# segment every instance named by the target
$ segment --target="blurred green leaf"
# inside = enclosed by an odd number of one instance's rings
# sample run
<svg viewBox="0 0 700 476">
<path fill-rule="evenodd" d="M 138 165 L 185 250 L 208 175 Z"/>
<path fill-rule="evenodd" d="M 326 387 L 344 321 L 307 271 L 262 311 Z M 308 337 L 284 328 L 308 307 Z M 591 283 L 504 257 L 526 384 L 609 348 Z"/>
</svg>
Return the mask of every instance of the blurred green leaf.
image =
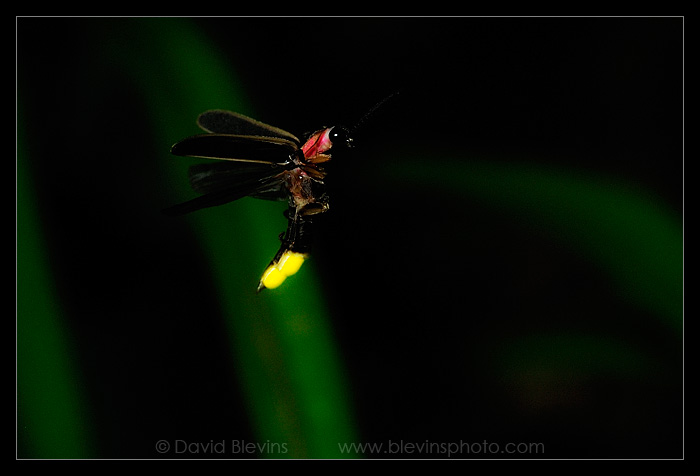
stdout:
<svg viewBox="0 0 700 476">
<path fill-rule="evenodd" d="M 659 374 L 660 365 L 649 355 L 643 351 L 612 337 L 575 332 L 545 332 L 547 333 L 520 336 L 516 339 L 504 339 L 501 343 L 502 370 L 511 373 L 522 373 L 536 369 L 552 372 L 558 375 L 575 375 L 579 378 L 606 375 L 618 378 L 642 378 L 651 374 Z"/>
<path fill-rule="evenodd" d="M 436 161 L 407 160 L 388 168 L 385 176 L 402 184 L 432 188 L 498 211 L 508 218 L 525 224 L 542 236 L 563 244 L 607 272 L 621 296 L 631 302 L 656 314 L 670 328 L 678 332 L 682 330 L 683 306 L 683 236 L 679 219 L 661 200 L 630 184 L 578 172 L 526 163 L 493 163 L 477 161 Z"/>
<path fill-rule="evenodd" d="M 265 457 L 301 457 L 324 458 L 339 456 L 336 442 L 353 440 L 354 429 L 339 360 L 328 325 L 328 317 L 323 300 L 313 284 L 312 267 L 307 265 L 280 289 L 255 295 L 257 280 L 279 244 L 275 238 L 286 226 L 279 204 L 244 198 L 234 206 L 205 210 L 186 218 L 196 230 L 207 255 L 226 314 L 237 365 L 242 377 L 259 442 L 285 443 L 286 452 L 261 455 Z M 147 94 L 158 141 L 162 146 L 161 164 L 165 175 L 172 175 L 177 160 L 186 167 L 186 160 L 169 156 L 168 148 L 175 141 L 197 132 L 194 126 L 197 115 L 207 109 L 230 109 L 256 117 L 237 83 L 232 69 L 219 54 L 217 50 L 191 22 L 184 20 L 148 20 L 148 28 L 138 28 L 136 22 L 125 38 L 116 41 L 128 41 L 132 48 L 121 45 L 123 67 Z M 171 180 L 186 184 L 186 176 L 184 172 Z M 128 55 L 133 48 L 141 50 L 138 59 Z M 117 48 L 117 44 L 107 44 L 106 48 Z M 304 295 L 303 304 L 298 304 L 300 295 Z M 152 71 L 152 75 L 143 75 L 144 70 Z"/>
<path fill-rule="evenodd" d="M 71 350 L 74 346 L 70 330 L 66 329 L 59 298 L 46 253 L 46 245 L 43 241 L 43 231 L 34 198 L 34 190 L 28 165 L 27 143 L 24 136 L 23 117 L 20 113 L 18 124 L 17 199 L 17 369 L 17 423 L 18 437 L 23 444 L 18 445 L 18 458 L 88 458 L 94 456 L 91 440 L 94 429 L 90 427 L 82 387 L 76 384 L 80 379 L 75 355 Z"/>
</svg>

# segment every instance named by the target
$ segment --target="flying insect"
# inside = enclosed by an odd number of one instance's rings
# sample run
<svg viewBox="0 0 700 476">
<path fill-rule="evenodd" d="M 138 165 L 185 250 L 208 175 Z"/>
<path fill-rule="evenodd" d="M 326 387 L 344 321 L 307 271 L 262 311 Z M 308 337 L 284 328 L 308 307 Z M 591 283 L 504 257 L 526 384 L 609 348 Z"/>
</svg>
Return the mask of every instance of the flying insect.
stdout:
<svg viewBox="0 0 700 476">
<path fill-rule="evenodd" d="M 226 204 L 246 196 L 271 200 L 285 200 L 289 203 L 285 214 L 288 220 L 287 230 L 280 236 L 281 246 L 261 276 L 257 290 L 276 288 L 298 271 L 309 255 L 312 242 L 312 224 L 315 217 L 329 211 L 329 200 L 325 184 L 326 172 L 323 165 L 331 160 L 331 151 L 353 147 L 353 133 L 377 108 L 397 93 L 393 93 L 378 103 L 351 129 L 342 126 L 324 127 L 310 134 L 302 141 L 289 132 L 238 113 L 225 110 L 210 110 L 198 115 L 197 124 L 205 133 L 185 138 L 172 146 L 171 153 L 178 156 L 212 159 L 217 161 L 192 165 L 189 170 L 189 184 L 200 196 L 163 210 L 167 215 L 181 215 L 205 208 Z"/>
<path fill-rule="evenodd" d="M 210 110 L 199 115 L 197 123 L 206 133 L 188 137 L 172 146 L 171 153 L 178 156 L 217 159 L 217 162 L 197 164 L 190 167 L 189 174 L 190 185 L 200 196 L 163 210 L 167 215 L 179 215 L 231 202 L 246 196 L 272 200 L 288 200 L 286 213 L 288 224 L 286 232 L 280 236 L 281 246 L 263 273 L 256 290 L 277 288 L 288 277 L 296 273 L 308 256 L 311 245 L 311 225 L 314 217 L 328 211 L 329 205 L 324 181 L 326 174 L 323 165 L 331 159 L 330 150 L 334 148 L 352 146 L 350 131 L 342 126 L 323 128 L 314 132 L 303 142 L 290 133 L 235 112 L 220 110 Z"/>
</svg>

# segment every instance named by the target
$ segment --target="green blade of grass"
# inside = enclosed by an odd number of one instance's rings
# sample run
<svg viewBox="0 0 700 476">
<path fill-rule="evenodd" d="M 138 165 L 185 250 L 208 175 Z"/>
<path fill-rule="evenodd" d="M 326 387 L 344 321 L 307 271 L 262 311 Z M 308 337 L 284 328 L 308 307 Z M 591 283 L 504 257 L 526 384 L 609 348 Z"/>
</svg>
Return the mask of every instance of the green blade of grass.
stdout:
<svg viewBox="0 0 700 476">
<path fill-rule="evenodd" d="M 94 432 L 88 422 L 84 396 L 81 391 L 79 373 L 77 369 L 70 330 L 65 327 L 62 310 L 46 254 L 42 228 L 34 200 L 34 192 L 28 168 L 27 148 L 21 115 L 18 121 L 17 200 L 17 315 L 16 319 L 17 345 L 17 408 L 18 458 L 88 458 L 94 456 L 90 435 Z"/>
<path fill-rule="evenodd" d="M 607 271 L 622 297 L 653 312 L 674 331 L 682 330 L 683 306 L 683 235 L 679 220 L 662 201 L 651 196 L 645 191 L 629 184 L 561 169 L 520 163 L 498 164 L 475 161 L 447 161 L 435 162 L 408 160 L 387 169 L 385 177 L 418 186 L 435 188 L 471 203 L 475 202 L 498 210 L 506 216 L 524 223 L 544 236 L 564 244 Z"/>
<path fill-rule="evenodd" d="M 254 295 L 258 277 L 278 246 L 276 236 L 286 227 L 279 205 L 246 198 L 232 206 L 202 211 L 187 218 L 198 231 L 226 313 L 238 370 L 242 378 L 259 443 L 271 442 L 270 451 L 261 456 L 326 458 L 340 456 L 335 441 L 353 440 L 353 422 L 345 391 L 340 362 L 328 325 L 328 317 L 322 297 L 314 291 L 312 268 L 307 266 L 281 289 Z M 167 153 L 169 144 L 196 131 L 191 128 L 198 113 L 211 108 L 231 109 L 251 115 L 245 95 L 237 85 L 232 69 L 192 23 L 184 20 L 148 20 L 148 29 L 135 28 L 134 33 L 145 34 L 147 38 L 129 37 L 141 50 L 141 59 L 123 58 L 125 69 L 138 81 L 149 98 L 153 122 L 163 147 L 162 166 L 165 173 L 181 183 L 185 183 L 185 174 L 176 177 L 165 169 L 173 170 L 174 160 Z M 144 69 L 158 71 L 157 75 L 145 77 L 141 74 Z"/>
</svg>

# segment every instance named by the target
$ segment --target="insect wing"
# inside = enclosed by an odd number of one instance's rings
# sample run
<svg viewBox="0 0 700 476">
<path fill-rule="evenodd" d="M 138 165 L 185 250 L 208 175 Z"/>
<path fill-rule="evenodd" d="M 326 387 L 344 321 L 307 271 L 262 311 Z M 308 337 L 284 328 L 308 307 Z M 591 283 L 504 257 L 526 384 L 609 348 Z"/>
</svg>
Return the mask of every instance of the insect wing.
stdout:
<svg viewBox="0 0 700 476">
<path fill-rule="evenodd" d="M 277 176 L 273 176 L 262 180 L 257 179 L 239 183 L 236 187 L 221 188 L 190 200 L 170 207 L 162 211 L 167 215 L 181 215 L 202 209 L 222 205 L 237 200 L 246 196 L 255 196 L 258 192 L 263 193 L 271 188 L 280 187 L 280 182 L 281 178 Z"/>
<path fill-rule="evenodd" d="M 241 136 L 213 133 L 193 136 L 187 138 L 173 145 L 170 153 L 180 156 L 192 157 L 254 163 L 285 165 L 290 162 L 290 158 L 298 149 L 297 144 L 288 140 L 279 138 L 267 138 L 251 136 Z"/>
<path fill-rule="evenodd" d="M 279 200 L 287 198 L 288 193 L 285 172 L 286 168 L 273 165 L 269 165 L 223 161 L 218 162 L 198 164 L 190 167 L 189 176 L 191 188 L 201 194 L 219 193 L 225 190 L 238 189 L 256 181 L 260 185 L 249 195 L 261 198 Z"/>
<path fill-rule="evenodd" d="M 292 134 L 277 127 L 271 126 L 238 113 L 222 110 L 210 110 L 199 115 L 197 122 L 199 127 L 208 132 L 219 134 L 228 134 L 244 136 L 273 137 L 287 140 L 299 144 L 299 139 Z"/>
</svg>

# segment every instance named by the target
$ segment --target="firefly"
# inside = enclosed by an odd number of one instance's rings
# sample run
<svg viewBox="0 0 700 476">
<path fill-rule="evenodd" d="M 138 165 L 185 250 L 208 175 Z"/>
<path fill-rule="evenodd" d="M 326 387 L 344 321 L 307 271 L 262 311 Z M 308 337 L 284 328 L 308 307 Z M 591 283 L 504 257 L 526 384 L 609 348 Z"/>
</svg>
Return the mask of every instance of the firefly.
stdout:
<svg viewBox="0 0 700 476">
<path fill-rule="evenodd" d="M 280 235 L 280 248 L 263 272 L 256 291 L 276 288 L 299 270 L 311 252 L 313 219 L 329 210 L 329 199 L 325 185 L 326 173 L 324 167 L 331 159 L 331 151 L 353 147 L 352 134 L 363 121 L 391 95 L 373 107 L 352 130 L 342 126 L 324 127 L 310 134 L 302 141 L 289 132 L 238 113 L 224 110 L 210 110 L 198 115 L 197 124 L 205 133 L 185 138 L 172 146 L 171 153 L 177 156 L 212 159 L 217 161 L 192 165 L 189 170 L 189 184 L 200 196 L 163 210 L 167 215 L 181 215 L 201 209 L 225 204 L 247 196 L 263 199 L 287 201 L 288 207 L 285 212 L 288 222 L 286 231 Z"/>
</svg>

